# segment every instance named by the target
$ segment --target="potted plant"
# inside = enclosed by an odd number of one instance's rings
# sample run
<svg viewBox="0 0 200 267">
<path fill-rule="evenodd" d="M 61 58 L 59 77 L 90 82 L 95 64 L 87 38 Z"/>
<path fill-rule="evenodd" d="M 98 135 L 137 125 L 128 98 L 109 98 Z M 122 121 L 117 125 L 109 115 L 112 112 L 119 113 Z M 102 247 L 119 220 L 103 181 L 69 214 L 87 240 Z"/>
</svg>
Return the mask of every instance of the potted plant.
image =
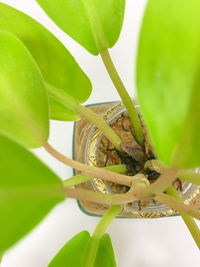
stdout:
<svg viewBox="0 0 200 267">
<path fill-rule="evenodd" d="M 56 1 L 36 0 L 52 20 L 64 31 L 93 55 L 101 55 L 104 64 L 128 112 L 122 114 L 111 126 L 93 110 L 82 105 L 91 94 L 91 82 L 65 47 L 47 29 L 25 14 L 1 2 L 0 7 L 0 85 L 1 105 L 0 112 L 1 176 L 0 180 L 1 194 L 1 213 L 0 226 L 1 242 L 0 250 L 1 256 L 10 247 L 37 225 L 53 207 L 67 197 L 98 204 L 104 207 L 100 213 L 104 213 L 92 235 L 86 231 L 82 231 L 71 239 L 50 262 L 48 266 L 116 266 L 114 255 L 109 234 L 104 234 L 111 221 L 117 216 L 124 216 L 124 209 L 136 202 L 139 214 L 145 203 L 148 207 L 150 200 L 156 206 L 157 202 L 165 204 L 180 213 L 198 247 L 200 247 L 200 233 L 194 218 L 200 219 L 197 200 L 199 195 L 200 175 L 193 169 L 199 167 L 199 122 L 198 87 L 199 23 L 198 15 L 200 6 L 197 0 L 187 1 L 174 0 L 170 6 L 168 2 L 151 0 L 148 1 L 141 29 L 138 47 L 137 64 L 137 88 L 139 108 L 134 105 L 112 61 L 108 49 L 114 46 L 119 36 L 123 21 L 125 4 L 125 0 L 94 1 L 90 0 L 80 1 Z M 113 150 L 121 164 L 111 164 L 105 168 L 93 166 L 73 160 L 62 154 L 47 142 L 49 137 L 49 119 L 68 121 L 78 120 L 82 118 L 102 131 L 108 145 L 105 152 Z M 62 182 L 60 178 L 31 153 L 28 149 L 42 147 L 59 161 L 75 169 L 81 173 Z M 93 179 L 121 185 L 119 193 L 106 194 L 78 187 Z M 122 139 L 115 129 L 119 119 L 123 120 L 129 118 L 125 128 L 123 122 L 121 131 L 129 129 L 133 139 L 127 141 Z M 180 190 L 183 182 L 196 185 L 193 193 L 186 197 Z M 83 129 L 82 120 L 77 123 L 79 129 Z M 179 182 L 177 189 L 173 182 Z"/>
</svg>

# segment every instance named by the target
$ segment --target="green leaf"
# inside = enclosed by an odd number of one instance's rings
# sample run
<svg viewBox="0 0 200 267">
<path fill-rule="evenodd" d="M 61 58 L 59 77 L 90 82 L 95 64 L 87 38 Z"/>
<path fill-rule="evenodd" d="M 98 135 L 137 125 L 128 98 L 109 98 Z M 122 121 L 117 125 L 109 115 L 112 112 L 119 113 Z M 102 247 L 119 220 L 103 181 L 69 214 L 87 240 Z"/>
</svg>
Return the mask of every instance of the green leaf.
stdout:
<svg viewBox="0 0 200 267">
<path fill-rule="evenodd" d="M 66 197 L 65 196 L 62 183 L 60 179 L 38 159 L 35 156 L 20 145 L 14 142 L 2 135 L 0 135 L 0 195 L 0 254 L 11 246 L 38 224 L 53 207 L 55 205 Z"/>
<path fill-rule="evenodd" d="M 125 4 L 125 0 L 56 0 L 52 1 L 46 0 L 36 0 L 48 15 L 59 27 L 80 44 L 88 50 L 92 54 L 96 55 L 100 52 L 109 48 L 113 47 L 117 40 L 119 36 L 121 29 L 123 21 Z"/>
<path fill-rule="evenodd" d="M 137 82 L 139 102 L 143 116 L 148 127 L 157 155 L 165 164 L 174 166 L 180 168 L 192 168 L 200 165 L 200 104 L 199 106 L 200 92 L 199 88 L 200 82 L 200 12 L 200 0 L 194 0 L 189 1 L 185 0 L 161 1 L 149 0 L 146 10 L 141 31 L 139 45 L 137 65 Z"/>
<path fill-rule="evenodd" d="M 85 255 L 86 257 L 88 242 L 89 244 L 90 237 L 89 233 L 86 231 L 82 231 L 66 243 L 63 247 L 52 260 L 48 266 L 49 267 L 68 267 L 66 266 L 75 267 L 83 266 Z M 115 255 L 114 254 L 110 237 L 108 234 L 104 234 L 99 243 L 99 246 L 94 266 L 97 267 L 103 267 L 101 266 L 110 267 L 116 267 Z"/>
<path fill-rule="evenodd" d="M 74 99 L 73 104 L 82 103 L 87 100 L 91 93 L 91 83 L 87 77 L 80 68 L 72 56 L 59 40 L 40 24 L 30 17 L 23 13 L 3 3 L 0 3 L 0 30 L 4 30 L 9 31 L 16 35 L 25 45 L 28 49 L 37 63 L 43 75 L 45 82 L 57 91 L 62 92 L 62 100 L 69 103 L 69 96 Z M 64 106 L 64 103 L 57 100 L 56 106 L 54 101 L 50 101 L 50 111 L 52 119 L 66 120 L 70 119 L 79 118 L 75 110 L 76 106 L 68 108 Z"/>
<path fill-rule="evenodd" d="M 0 131 L 18 141 L 29 147 L 40 147 L 48 140 L 49 130 L 49 121 L 48 100 L 45 86 L 39 69 L 29 52 L 20 40 L 10 33 L 0 31 L 0 102 L 1 100 L 0 109 Z"/>
<path fill-rule="evenodd" d="M 68 108 L 67 109 L 66 111 L 66 106 L 60 102 L 55 98 L 51 96 L 49 96 L 50 107 L 51 107 L 50 111 L 50 115 L 51 119 L 55 120 L 66 121 L 75 121 L 79 119 L 79 118 L 78 114 L 72 109 Z"/>
<path fill-rule="evenodd" d="M 118 266 L 116 264 L 115 256 L 112 245 L 110 237 L 108 234 L 104 234 L 100 241 L 100 242 L 96 258 L 94 266 L 97 267 L 114 267 Z"/>
<path fill-rule="evenodd" d="M 87 247 L 90 237 L 89 233 L 86 231 L 82 231 L 67 242 L 64 246 L 53 259 L 48 266 L 49 267 L 68 267 L 66 266 L 73 267 L 79 267 L 83 266 L 83 263 Z"/>
</svg>

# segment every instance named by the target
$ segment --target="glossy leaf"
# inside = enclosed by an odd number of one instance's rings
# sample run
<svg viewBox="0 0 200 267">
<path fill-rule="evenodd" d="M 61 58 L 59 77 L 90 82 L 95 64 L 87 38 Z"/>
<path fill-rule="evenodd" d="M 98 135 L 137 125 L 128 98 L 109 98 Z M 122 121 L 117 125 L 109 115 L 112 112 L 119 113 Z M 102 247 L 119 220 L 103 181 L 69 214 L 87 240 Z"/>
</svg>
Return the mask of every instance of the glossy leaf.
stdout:
<svg viewBox="0 0 200 267">
<path fill-rule="evenodd" d="M 84 47 L 91 53 L 95 55 L 104 50 L 113 47 L 117 40 L 119 36 L 121 29 L 123 21 L 125 4 L 125 0 L 56 0 L 52 1 L 46 0 L 36 0 L 44 10 L 51 19 L 64 31 L 80 44 Z"/>
<path fill-rule="evenodd" d="M 16 35 L 25 45 L 27 47 L 37 63 L 47 84 L 62 92 L 63 101 L 68 102 L 68 95 L 72 97 L 77 103 L 82 103 L 86 101 L 90 95 L 91 91 L 91 83 L 87 77 L 80 68 L 70 53 L 56 37 L 50 33 L 47 29 L 30 17 L 23 13 L 3 3 L 0 3 L 0 30 L 4 30 L 9 31 Z M 79 118 L 75 111 L 75 106 L 73 110 L 66 107 L 58 100 L 55 106 L 55 101 L 50 101 L 51 119 L 68 120 L 72 120 L 75 118 Z"/>
<path fill-rule="evenodd" d="M 83 266 L 83 263 L 87 247 L 90 237 L 89 233 L 86 231 L 82 231 L 67 242 L 64 246 L 53 259 L 48 266 L 49 267 L 68 267 L 66 266 L 75 267 Z"/>
<path fill-rule="evenodd" d="M 62 183 L 60 179 L 38 159 L 30 152 L 21 146 L 2 135 L 0 135 L 0 195 L 0 254 L 11 246 L 38 224 L 53 207 L 55 205 L 66 197 L 65 196 Z"/>
<path fill-rule="evenodd" d="M 189 1 L 185 0 L 161 1 L 149 0 L 147 5 L 140 36 L 137 66 L 137 82 L 139 102 L 143 116 L 148 127 L 157 155 L 165 164 L 175 166 L 179 168 L 192 168 L 200 165 L 200 104 L 199 106 L 200 92 L 199 88 L 200 80 L 200 66 L 199 62 L 200 52 L 200 2 L 196 0 Z"/>
<path fill-rule="evenodd" d="M 0 131 L 29 147 L 40 147 L 47 141 L 49 132 L 49 116 L 47 92 L 39 69 L 29 52 L 20 40 L 19 40 L 13 35 L 7 32 L 0 32 L 0 108 Z"/>
<path fill-rule="evenodd" d="M 110 237 L 108 234 L 104 234 L 100 241 L 100 242 L 96 258 L 94 266 L 97 267 L 116 267 L 115 255 L 113 249 Z"/>
</svg>

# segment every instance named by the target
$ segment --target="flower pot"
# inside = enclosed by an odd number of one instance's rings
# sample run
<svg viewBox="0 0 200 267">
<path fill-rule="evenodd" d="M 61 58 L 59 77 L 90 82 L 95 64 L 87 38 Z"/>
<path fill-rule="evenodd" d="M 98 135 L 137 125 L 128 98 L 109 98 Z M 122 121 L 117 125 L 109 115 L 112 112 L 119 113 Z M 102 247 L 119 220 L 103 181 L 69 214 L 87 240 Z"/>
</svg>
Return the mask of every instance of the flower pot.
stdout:
<svg viewBox="0 0 200 267">
<path fill-rule="evenodd" d="M 74 159 L 92 166 L 104 167 L 106 165 L 120 164 L 116 151 L 114 148 L 103 135 L 101 131 L 92 125 L 85 119 L 81 119 L 75 123 L 74 130 L 74 142 L 73 153 Z M 133 137 L 133 133 L 127 114 L 126 109 L 122 103 L 118 102 L 113 102 L 109 103 L 98 104 L 87 106 L 104 119 L 116 131 L 125 142 L 131 141 Z M 167 206 L 156 201 L 144 202 L 136 201 L 123 206 L 123 208 L 119 216 L 122 217 L 129 217 L 136 218 L 140 217 L 145 218 L 153 218 L 169 216 L 178 214 L 176 211 Z M 117 193 L 124 193 L 128 190 L 126 186 L 117 185 L 113 183 L 105 182 L 100 179 L 95 179 L 83 184 L 78 185 L 78 187 L 95 191 L 100 192 L 105 194 L 110 193 L 112 194 Z M 182 188 L 180 194 L 185 203 L 190 204 L 194 207 L 199 208 L 200 206 L 200 188 L 197 186 L 181 180 L 181 186 Z M 105 205 L 97 204 L 85 201 L 78 201 L 80 208 L 86 213 L 92 215 L 102 215 L 109 206 Z M 195 169 L 195 172 L 200 172 L 199 168 Z"/>
</svg>

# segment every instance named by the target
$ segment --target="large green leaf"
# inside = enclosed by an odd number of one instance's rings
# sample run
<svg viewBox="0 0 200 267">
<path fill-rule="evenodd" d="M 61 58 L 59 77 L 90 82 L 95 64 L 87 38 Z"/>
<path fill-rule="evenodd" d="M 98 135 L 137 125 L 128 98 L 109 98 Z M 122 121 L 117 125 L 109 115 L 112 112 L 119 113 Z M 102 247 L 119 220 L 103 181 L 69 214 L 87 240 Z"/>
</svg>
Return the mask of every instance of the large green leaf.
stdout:
<svg viewBox="0 0 200 267">
<path fill-rule="evenodd" d="M 48 212 L 52 209 L 54 205 L 63 200 L 65 196 L 61 180 L 49 169 L 30 152 L 21 146 L 2 135 L 0 135 L 0 195 L 0 254 L 12 245 L 27 233 L 41 221 Z"/>
<path fill-rule="evenodd" d="M 125 0 L 56 0 L 48 1 L 50 0 L 36 0 L 44 10 L 55 23 L 64 31 L 80 44 L 84 47 L 91 53 L 95 55 L 104 50 L 113 46 L 116 42 L 119 36 L 121 29 L 123 21 L 125 4 Z"/>
<path fill-rule="evenodd" d="M 49 132 L 49 121 L 48 100 L 45 85 L 39 69 L 29 52 L 20 40 L 10 33 L 0 31 L 0 131 L 19 141 L 29 147 L 40 147 L 47 141 Z"/>
<path fill-rule="evenodd" d="M 100 242 L 96 258 L 95 262 L 94 267 L 116 267 L 115 255 L 113 249 L 110 237 L 108 234 L 104 234 L 100 241 Z"/>
<path fill-rule="evenodd" d="M 23 13 L 3 3 L 0 3 L 0 30 L 4 30 L 9 31 L 16 35 L 25 45 L 27 47 L 37 63 L 42 73 L 46 83 L 58 91 L 62 91 L 63 101 L 68 102 L 69 95 L 74 99 L 73 103 L 82 103 L 86 101 L 90 95 L 91 91 L 91 83 L 87 77 L 80 68 L 72 56 L 59 40 L 40 24 L 30 17 Z M 71 120 L 79 118 L 74 109 L 69 109 L 62 104 L 59 105 L 59 101 L 58 100 L 55 107 L 55 101 L 50 101 L 51 119 L 67 120 Z"/>
<path fill-rule="evenodd" d="M 137 82 L 139 102 L 143 116 L 149 129 L 150 133 L 157 155 L 165 164 L 175 166 L 181 168 L 191 168 L 200 165 L 200 107 L 199 103 L 200 97 L 200 18 L 200 0 L 179 0 L 163 1 L 149 0 L 147 5 L 140 36 L 137 66 Z"/>
<path fill-rule="evenodd" d="M 82 267 L 87 247 L 90 237 L 89 233 L 86 231 L 82 231 L 67 242 L 64 246 L 53 259 L 48 266 L 49 267 Z"/>
</svg>

